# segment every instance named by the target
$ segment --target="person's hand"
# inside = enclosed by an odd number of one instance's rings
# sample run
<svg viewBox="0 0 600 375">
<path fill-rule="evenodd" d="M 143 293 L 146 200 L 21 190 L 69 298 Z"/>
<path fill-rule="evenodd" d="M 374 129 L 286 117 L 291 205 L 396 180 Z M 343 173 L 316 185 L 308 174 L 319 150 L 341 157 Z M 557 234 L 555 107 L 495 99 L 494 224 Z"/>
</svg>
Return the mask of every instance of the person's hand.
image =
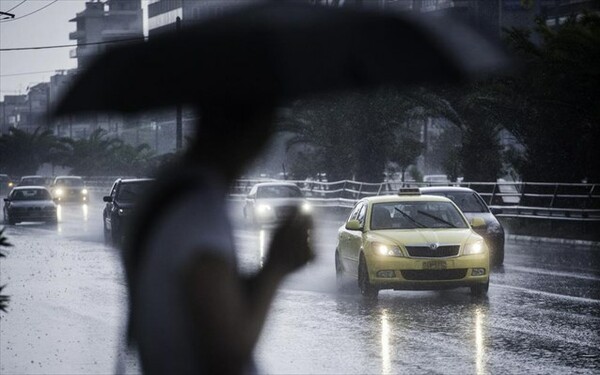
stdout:
<svg viewBox="0 0 600 375">
<path fill-rule="evenodd" d="M 303 266 L 314 257 L 311 234 L 312 228 L 312 219 L 310 215 L 304 214 L 296 209 L 274 232 L 272 241 L 269 250 L 266 266 L 272 266 L 285 273 L 291 272 Z"/>
</svg>

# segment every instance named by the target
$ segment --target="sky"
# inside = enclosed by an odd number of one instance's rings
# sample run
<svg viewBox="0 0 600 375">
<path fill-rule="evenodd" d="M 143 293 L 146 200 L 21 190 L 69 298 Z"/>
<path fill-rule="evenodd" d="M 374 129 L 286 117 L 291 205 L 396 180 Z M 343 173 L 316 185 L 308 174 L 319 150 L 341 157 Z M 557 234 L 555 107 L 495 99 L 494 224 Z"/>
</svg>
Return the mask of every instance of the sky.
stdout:
<svg viewBox="0 0 600 375">
<path fill-rule="evenodd" d="M 75 44 L 69 38 L 69 33 L 75 31 L 75 22 L 68 22 L 79 12 L 85 9 L 85 0 L 0 0 L 0 11 L 6 12 L 16 6 L 10 13 L 15 14 L 15 20 L 0 20 L 0 49 Z M 70 59 L 69 52 L 76 47 L 63 48 L 22 51 L 0 51 L 0 96 L 9 95 L 25 94 L 28 87 L 40 82 L 49 81 L 49 77 L 57 70 L 77 68 L 76 59 Z"/>
</svg>

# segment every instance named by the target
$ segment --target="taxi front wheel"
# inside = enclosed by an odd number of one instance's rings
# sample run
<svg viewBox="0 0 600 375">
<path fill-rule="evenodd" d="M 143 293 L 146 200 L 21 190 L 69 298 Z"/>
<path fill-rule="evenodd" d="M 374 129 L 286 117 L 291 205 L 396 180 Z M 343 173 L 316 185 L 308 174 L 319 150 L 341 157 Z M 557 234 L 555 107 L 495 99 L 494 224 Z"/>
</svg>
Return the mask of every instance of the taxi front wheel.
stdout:
<svg viewBox="0 0 600 375">
<path fill-rule="evenodd" d="M 369 277 L 368 270 L 365 259 L 363 255 L 361 255 L 359 263 L 358 278 L 358 282 L 361 293 L 364 297 L 369 298 L 377 298 L 379 289 L 374 286 L 370 283 Z"/>
<path fill-rule="evenodd" d="M 471 286 L 471 295 L 476 296 L 486 296 L 489 288 L 489 280 L 487 283 L 483 284 L 476 284 Z"/>
</svg>

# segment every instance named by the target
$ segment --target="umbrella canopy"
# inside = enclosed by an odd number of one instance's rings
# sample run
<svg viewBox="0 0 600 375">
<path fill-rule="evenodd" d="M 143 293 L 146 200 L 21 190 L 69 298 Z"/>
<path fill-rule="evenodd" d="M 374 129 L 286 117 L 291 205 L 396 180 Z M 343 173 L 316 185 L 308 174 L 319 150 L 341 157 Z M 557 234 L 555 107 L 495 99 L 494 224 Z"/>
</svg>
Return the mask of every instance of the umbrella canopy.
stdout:
<svg viewBox="0 0 600 375">
<path fill-rule="evenodd" d="M 112 111 L 129 113 L 179 104 L 189 104 L 200 108 L 218 106 L 272 107 L 286 100 L 312 93 L 341 89 L 370 87 L 382 84 L 404 85 L 414 83 L 453 83 L 497 68 L 507 63 L 499 49 L 462 25 L 442 21 L 428 22 L 401 15 L 317 6 L 295 3 L 271 2 L 250 7 L 141 42 L 112 48 L 98 58 L 76 78 L 74 83 L 55 109 L 55 116 L 86 111 Z"/>
</svg>

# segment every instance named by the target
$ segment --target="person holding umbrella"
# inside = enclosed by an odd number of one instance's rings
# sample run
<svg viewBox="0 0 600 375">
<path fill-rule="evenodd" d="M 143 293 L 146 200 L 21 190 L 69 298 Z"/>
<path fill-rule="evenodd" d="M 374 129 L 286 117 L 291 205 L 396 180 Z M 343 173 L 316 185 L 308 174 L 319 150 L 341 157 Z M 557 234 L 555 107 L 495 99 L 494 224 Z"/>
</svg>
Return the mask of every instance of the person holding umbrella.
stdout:
<svg viewBox="0 0 600 375">
<path fill-rule="evenodd" d="M 202 119 L 196 137 L 183 156 L 158 173 L 155 186 L 139 204 L 135 220 L 124 246 L 124 260 L 129 293 L 129 342 L 137 347 L 144 372 L 148 374 L 256 373 L 252 354 L 276 291 L 284 277 L 314 258 L 310 236 L 311 220 L 297 211 L 275 229 L 264 267 L 253 277 L 243 277 L 237 272 L 231 226 L 226 213 L 226 197 L 229 185 L 261 150 L 272 134 L 275 109 L 287 100 L 314 93 L 336 90 L 373 87 L 384 84 L 403 85 L 424 82 L 449 83 L 498 67 L 502 54 L 475 33 L 457 26 L 457 33 L 440 34 L 438 22 L 433 25 L 394 15 L 282 2 L 267 2 L 143 42 L 109 50 L 80 75 L 56 109 L 56 116 L 86 111 L 116 111 L 128 113 L 185 103 L 198 107 Z M 465 41 L 471 45 L 461 48 Z"/>
</svg>

